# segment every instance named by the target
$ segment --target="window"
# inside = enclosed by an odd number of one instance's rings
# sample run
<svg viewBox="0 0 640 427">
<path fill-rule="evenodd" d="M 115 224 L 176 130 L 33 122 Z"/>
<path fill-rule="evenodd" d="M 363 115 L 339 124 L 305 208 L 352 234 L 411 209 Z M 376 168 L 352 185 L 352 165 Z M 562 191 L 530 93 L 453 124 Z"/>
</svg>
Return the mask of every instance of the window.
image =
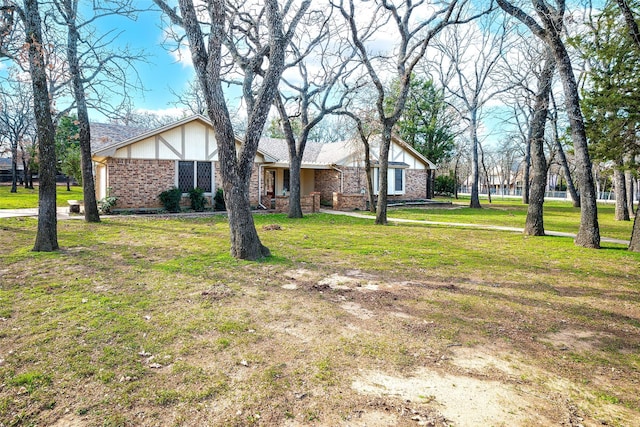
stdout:
<svg viewBox="0 0 640 427">
<path fill-rule="evenodd" d="M 201 188 L 206 193 L 212 193 L 212 186 L 213 166 L 211 162 L 178 161 L 178 169 L 177 186 L 182 193 L 187 193 L 196 187 Z"/>
<path fill-rule="evenodd" d="M 289 169 L 285 169 L 283 172 L 283 190 L 288 191 L 290 191 L 290 171 Z"/>
<path fill-rule="evenodd" d="M 194 188 L 194 162 L 186 161 L 178 161 L 178 187 L 182 193 L 187 193 Z"/>
<path fill-rule="evenodd" d="M 197 186 L 201 189 L 206 193 L 212 193 L 212 162 L 197 162 Z"/>
<path fill-rule="evenodd" d="M 387 195 L 401 195 L 405 194 L 405 186 L 404 188 L 405 180 L 405 170 L 402 168 L 389 168 L 387 176 Z M 374 186 L 375 194 L 378 194 L 379 190 L 380 183 L 379 168 L 374 168 Z"/>
<path fill-rule="evenodd" d="M 403 193 L 404 186 L 403 183 L 403 169 L 394 169 L 395 173 L 395 185 L 394 187 L 396 195 L 398 193 Z"/>
</svg>

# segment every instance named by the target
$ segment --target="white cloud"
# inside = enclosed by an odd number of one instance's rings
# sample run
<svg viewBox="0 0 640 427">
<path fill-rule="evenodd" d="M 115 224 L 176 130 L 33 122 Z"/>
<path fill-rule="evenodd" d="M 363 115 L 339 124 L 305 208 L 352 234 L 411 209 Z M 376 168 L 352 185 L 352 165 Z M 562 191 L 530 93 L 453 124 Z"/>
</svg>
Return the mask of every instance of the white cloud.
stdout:
<svg viewBox="0 0 640 427">
<path fill-rule="evenodd" d="M 136 109 L 136 112 L 142 114 L 150 114 L 155 115 L 159 117 L 165 117 L 167 116 L 179 118 L 191 113 L 189 113 L 184 109 L 176 107 L 169 107 L 171 108 L 157 109 Z"/>
</svg>

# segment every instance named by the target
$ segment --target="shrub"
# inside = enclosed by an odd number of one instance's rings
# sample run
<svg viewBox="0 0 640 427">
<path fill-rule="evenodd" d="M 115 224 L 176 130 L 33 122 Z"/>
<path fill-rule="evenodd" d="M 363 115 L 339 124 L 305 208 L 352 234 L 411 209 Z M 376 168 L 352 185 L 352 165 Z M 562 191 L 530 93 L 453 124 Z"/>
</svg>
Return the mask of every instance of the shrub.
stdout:
<svg viewBox="0 0 640 427">
<path fill-rule="evenodd" d="M 180 212 L 180 202 L 182 195 L 181 190 L 175 187 L 160 193 L 159 198 L 164 207 L 168 212 L 175 213 Z"/>
<path fill-rule="evenodd" d="M 450 175 L 441 175 L 436 177 L 435 182 L 435 193 L 442 195 L 451 195 L 455 193 L 456 183 L 454 177 Z"/>
<path fill-rule="evenodd" d="M 110 214 L 112 213 L 111 209 L 116 205 L 117 201 L 117 197 L 110 195 L 111 189 L 110 186 L 107 190 L 107 194 L 105 198 L 98 200 L 97 205 L 98 203 L 98 209 L 100 214 Z"/>
<path fill-rule="evenodd" d="M 191 203 L 191 209 L 197 212 L 201 212 L 204 211 L 207 201 L 204 195 L 204 190 L 197 187 L 189 191 L 189 195 Z"/>
<path fill-rule="evenodd" d="M 226 207 L 224 199 L 223 189 L 219 188 L 216 191 L 214 198 L 214 210 L 219 211 L 227 210 L 226 209 Z"/>
</svg>

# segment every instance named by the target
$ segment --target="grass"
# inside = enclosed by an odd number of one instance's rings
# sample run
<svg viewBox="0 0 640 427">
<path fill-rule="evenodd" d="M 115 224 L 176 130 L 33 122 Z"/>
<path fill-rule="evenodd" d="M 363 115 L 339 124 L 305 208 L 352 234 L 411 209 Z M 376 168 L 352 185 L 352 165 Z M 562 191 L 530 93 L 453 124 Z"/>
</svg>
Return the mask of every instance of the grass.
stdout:
<svg viewBox="0 0 640 427">
<path fill-rule="evenodd" d="M 456 209 L 446 208 L 439 209 L 435 208 L 428 209 L 420 208 L 390 208 L 387 215 L 391 218 L 399 218 L 441 222 L 491 225 L 524 228 L 527 214 L 527 205 L 523 205 L 516 199 L 503 199 L 495 197 L 490 205 L 486 199 L 481 202 L 483 208 L 481 213 L 468 207 L 468 199 L 452 200 Z M 555 231 L 571 233 L 577 233 L 580 220 L 580 209 L 573 207 L 570 203 L 562 201 L 545 201 L 544 206 L 544 219 L 545 229 Z M 615 207 L 611 204 L 598 203 L 598 217 L 601 236 L 625 240 L 629 240 L 633 225 L 632 221 L 615 221 L 614 216 Z"/>
<path fill-rule="evenodd" d="M 15 209 L 34 208 L 38 207 L 38 185 L 33 189 L 27 189 L 19 186 L 16 193 L 10 193 L 11 185 L 0 185 L 0 209 Z M 83 200 L 82 188 L 78 186 L 71 186 L 71 191 L 66 191 L 66 185 L 57 187 L 57 206 L 66 206 L 68 200 Z"/>
<path fill-rule="evenodd" d="M 495 357 L 505 357 L 519 370 L 511 374 L 488 371 L 479 376 L 526 389 L 528 396 L 553 396 L 552 402 L 570 401 L 587 421 L 605 420 L 609 425 L 637 425 L 640 409 L 637 385 L 640 380 L 640 254 L 627 252 L 623 245 L 605 244 L 602 250 L 579 249 L 569 238 L 531 238 L 517 233 L 414 225 L 374 226 L 370 220 L 319 214 L 292 221 L 284 215 L 256 215 L 255 219 L 262 241 L 275 256 L 255 264 L 230 257 L 228 223 L 222 215 L 198 218 L 138 217 L 104 217 L 100 225 L 71 220 L 59 222 L 60 251 L 51 254 L 30 252 L 37 224 L 35 218 L 0 219 L 0 425 L 50 425 L 63 418 L 80 425 L 281 425 L 291 418 L 302 424 L 337 425 L 379 405 L 401 415 L 397 425 L 415 425 L 411 411 L 438 411 L 439 402 L 410 403 L 393 397 L 375 398 L 353 391 L 352 382 L 361 370 L 372 369 L 407 377 L 424 368 L 459 374 L 450 349 L 461 347 L 495 352 Z M 555 403 L 535 409 L 557 424 L 566 416 Z M 329 277 L 342 287 L 331 288 L 323 283 Z M 475 214 L 501 217 L 489 208 Z M 262 230 L 271 223 L 281 225 L 281 230 Z M 565 213 L 575 222 L 577 214 L 561 209 Z"/>
</svg>

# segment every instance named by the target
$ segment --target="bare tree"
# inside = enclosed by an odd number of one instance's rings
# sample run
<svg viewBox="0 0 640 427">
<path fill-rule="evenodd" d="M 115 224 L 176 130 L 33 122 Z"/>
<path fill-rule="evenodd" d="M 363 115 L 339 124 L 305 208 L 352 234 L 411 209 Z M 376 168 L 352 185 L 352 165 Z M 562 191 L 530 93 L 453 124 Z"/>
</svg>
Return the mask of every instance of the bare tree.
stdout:
<svg viewBox="0 0 640 427">
<path fill-rule="evenodd" d="M 377 92 L 376 108 L 381 130 L 381 140 L 379 158 L 379 183 L 376 219 L 376 224 L 387 224 L 388 158 L 393 128 L 401 116 L 410 86 L 410 82 L 413 71 L 426 53 L 428 45 L 437 34 L 449 25 L 468 22 L 477 16 L 465 17 L 466 7 L 470 2 L 466 0 L 456 0 L 434 4 L 428 4 L 423 1 L 415 2 L 411 0 L 403 2 L 397 6 L 389 0 L 377 0 L 373 11 L 369 2 L 362 4 L 366 7 L 367 13 L 362 9 L 357 9 L 353 0 L 333 0 L 332 4 L 337 7 L 348 24 L 351 41 L 358 52 L 359 58 Z M 378 55 L 367 48 L 366 44 L 373 34 L 382 29 L 391 29 L 398 40 L 393 61 L 383 55 Z M 398 93 L 390 98 L 383 81 L 382 74 L 386 69 L 393 69 L 395 73 L 394 77 L 398 83 Z M 359 14 L 367 16 L 379 16 L 381 21 L 374 21 L 362 28 Z M 422 13 L 429 14 L 426 18 L 416 19 Z"/>
<path fill-rule="evenodd" d="M 538 37 L 546 43 L 552 51 L 562 81 L 565 97 L 565 103 L 570 124 L 576 159 L 580 185 L 581 215 L 581 223 L 575 241 L 576 245 L 592 248 L 600 248 L 600 235 L 597 215 L 596 196 L 591 166 L 591 160 L 589 156 L 583 116 L 581 111 L 577 84 L 573 71 L 570 57 L 562 39 L 563 21 L 565 10 L 565 0 L 555 0 L 555 7 L 551 5 L 545 0 L 532 0 L 533 7 L 540 20 L 540 24 L 528 13 L 506 0 L 496 0 L 502 9 L 522 22 Z"/>
<path fill-rule="evenodd" d="M 552 108 L 551 108 L 549 117 L 551 126 L 553 132 L 552 136 L 554 141 L 558 160 L 562 169 L 567 182 L 567 190 L 572 200 L 574 207 L 580 207 L 580 198 L 577 191 L 570 165 L 565 152 L 559 130 L 559 125 L 558 108 L 553 89 L 551 90 L 550 96 Z"/>
<path fill-rule="evenodd" d="M 365 176 L 367 187 L 368 206 L 370 212 L 376 213 L 376 204 L 373 181 L 373 172 L 371 156 L 372 140 L 374 136 L 380 134 L 379 128 L 379 124 L 375 117 L 376 113 L 372 109 L 368 109 L 363 106 L 354 108 L 352 103 L 348 108 L 337 113 L 348 117 L 356 123 L 356 131 L 353 137 L 354 142 L 359 141 L 356 148 L 357 151 L 362 150 L 362 156 L 364 164 Z"/>
<path fill-rule="evenodd" d="M 303 30 L 294 36 L 289 47 L 287 62 L 285 66 L 289 73 L 282 77 L 281 89 L 274 102 L 280 116 L 283 132 L 288 145 L 290 163 L 289 218 L 299 218 L 303 216 L 301 206 L 301 186 L 300 171 L 305 148 L 311 132 L 326 116 L 340 110 L 349 91 L 345 90 L 337 93 L 341 81 L 349 77 L 348 67 L 352 67 L 351 60 L 356 52 L 348 45 L 341 47 L 343 39 L 339 33 L 340 28 L 335 27 L 332 14 L 316 10 L 307 14 L 300 26 Z"/>
<path fill-rule="evenodd" d="M 197 10 L 193 0 L 179 0 L 179 12 L 163 0 L 153 0 L 174 23 L 184 29 L 189 45 L 195 70 L 206 100 L 208 116 L 212 121 L 218 147 L 225 202 L 228 209 L 231 240 L 231 255 L 241 259 L 256 260 L 270 255 L 269 249 L 262 244 L 258 236 L 252 216 L 249 198 L 249 185 L 259 141 L 285 65 L 285 51 L 301 18 L 309 7 L 311 1 L 305 0 L 296 10 L 291 0 L 281 8 L 276 0 L 266 0 L 260 3 L 247 1 L 238 3 L 219 0 L 211 0 Z M 246 135 L 238 150 L 231 119 L 222 88 L 222 72 L 229 69 L 222 62 L 230 58 L 243 77 L 243 98 L 248 111 L 248 119 Z"/>
<path fill-rule="evenodd" d="M 530 127 L 530 138 L 532 173 L 529 202 L 526 219 L 524 233 L 528 235 L 539 236 L 544 236 L 543 208 L 548 169 L 544 149 L 544 140 L 546 123 L 549 112 L 549 102 L 555 68 L 555 62 L 550 52 L 548 52 L 544 61 L 544 67 L 539 79 L 537 95 L 535 99 L 534 112 Z"/>
<path fill-rule="evenodd" d="M 34 109 L 39 145 L 39 202 L 37 234 L 33 250 L 49 252 L 59 249 L 57 234 L 56 189 L 56 161 L 54 136 L 55 132 L 51 112 L 51 106 L 46 73 L 47 63 L 45 62 L 40 13 L 37 0 L 24 0 L 22 8 L 16 2 L 6 2 L 0 8 L 1 17 L 0 24 L 0 55 L 17 60 L 16 56 L 12 56 L 7 47 L 10 42 L 8 37 L 16 34 L 16 14 L 23 26 L 24 36 L 24 43 L 22 48 L 27 50 L 29 69 L 32 86 Z"/>
<path fill-rule="evenodd" d="M 13 193 L 17 192 L 18 172 L 17 174 L 18 154 L 18 150 L 22 143 L 31 136 L 31 131 L 34 126 L 33 107 L 33 102 L 31 89 L 26 87 L 24 83 L 19 81 L 14 81 L 0 88 L 0 137 L 6 138 L 9 144 L 12 162 L 12 186 L 10 191 Z"/>
<path fill-rule="evenodd" d="M 207 114 L 207 110 L 206 101 L 203 95 L 202 90 L 197 79 L 189 81 L 186 87 L 182 92 L 176 92 L 173 88 L 169 88 L 169 90 L 176 99 L 173 103 L 173 105 L 195 115 L 200 114 L 204 115 Z"/>
<path fill-rule="evenodd" d="M 472 178 L 470 208 L 480 208 L 479 193 L 479 181 L 480 173 L 478 152 L 479 148 L 478 128 L 482 118 L 483 109 L 489 101 L 507 90 L 510 86 L 498 85 L 490 78 L 503 59 L 509 46 L 507 41 L 508 29 L 508 21 L 496 22 L 497 14 L 490 14 L 478 21 L 478 27 L 472 26 L 462 27 L 458 25 L 445 31 L 435 44 L 441 55 L 439 72 L 443 85 L 447 90 L 452 98 L 456 98 L 463 108 L 463 114 L 468 124 L 469 138 L 471 142 Z"/>
<path fill-rule="evenodd" d="M 122 17 L 131 16 L 136 10 L 131 0 L 110 1 L 108 8 L 99 5 L 92 9 L 93 14 L 87 18 L 79 16 L 79 0 L 53 0 L 56 13 L 55 18 L 61 26 L 66 29 L 67 40 L 66 47 L 66 57 L 69 77 L 76 109 L 78 122 L 85 218 L 87 222 L 100 222 L 96 197 L 91 156 L 91 141 L 88 108 L 91 101 L 87 94 L 102 95 L 105 76 L 109 81 L 109 87 L 112 92 L 121 84 L 123 88 L 119 94 L 126 99 L 131 88 L 127 80 L 126 69 L 134 60 L 134 56 L 125 50 L 118 52 L 106 48 L 115 38 L 110 31 L 100 35 L 91 27 L 95 22 L 106 17 L 117 15 Z M 93 104 L 100 111 L 111 113 L 107 110 L 111 105 L 108 100 L 102 99 L 99 105 Z M 135 58 L 141 58 L 137 54 Z"/>
</svg>

